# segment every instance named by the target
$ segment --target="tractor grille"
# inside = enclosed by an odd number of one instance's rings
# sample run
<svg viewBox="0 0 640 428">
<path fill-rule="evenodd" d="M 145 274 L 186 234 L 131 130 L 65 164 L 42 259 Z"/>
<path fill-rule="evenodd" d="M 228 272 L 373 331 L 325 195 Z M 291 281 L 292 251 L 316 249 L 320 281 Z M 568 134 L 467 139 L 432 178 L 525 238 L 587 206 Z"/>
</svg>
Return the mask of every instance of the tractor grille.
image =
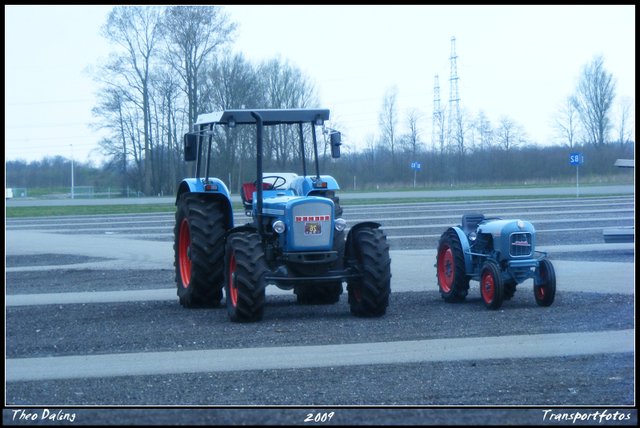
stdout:
<svg viewBox="0 0 640 428">
<path fill-rule="evenodd" d="M 313 202 L 294 205 L 292 210 L 293 220 L 293 243 L 295 247 L 314 247 L 330 245 L 332 222 L 332 206 L 328 203 Z"/>
<path fill-rule="evenodd" d="M 532 234 L 527 232 L 521 233 L 514 233 L 510 235 L 510 257 L 524 257 L 531 256 L 533 252 L 532 239 Z"/>
</svg>

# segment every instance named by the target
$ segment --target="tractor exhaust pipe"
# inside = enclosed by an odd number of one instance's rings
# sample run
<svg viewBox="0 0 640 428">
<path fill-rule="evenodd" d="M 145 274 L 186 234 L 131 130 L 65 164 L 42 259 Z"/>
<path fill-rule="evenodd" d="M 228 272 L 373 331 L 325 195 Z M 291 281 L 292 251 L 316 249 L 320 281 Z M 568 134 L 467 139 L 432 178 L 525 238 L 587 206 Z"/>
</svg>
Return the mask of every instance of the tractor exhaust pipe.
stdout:
<svg viewBox="0 0 640 428">
<path fill-rule="evenodd" d="M 262 134 L 263 128 L 263 121 L 261 116 L 257 113 L 252 111 L 251 114 L 256 120 L 256 130 L 257 140 L 256 144 L 257 148 L 257 182 L 256 191 L 257 195 L 256 208 L 256 217 L 258 232 L 261 237 L 263 236 L 263 224 L 262 220 L 263 214 L 263 158 L 262 160 L 263 152 L 262 146 L 263 140 Z"/>
</svg>

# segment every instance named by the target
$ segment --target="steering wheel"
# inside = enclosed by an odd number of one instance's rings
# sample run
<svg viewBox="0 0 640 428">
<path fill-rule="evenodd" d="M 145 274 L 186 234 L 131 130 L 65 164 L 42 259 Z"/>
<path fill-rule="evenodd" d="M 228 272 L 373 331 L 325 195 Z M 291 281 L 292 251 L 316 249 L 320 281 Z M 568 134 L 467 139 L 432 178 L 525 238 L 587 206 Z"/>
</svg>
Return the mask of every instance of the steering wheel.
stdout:
<svg viewBox="0 0 640 428">
<path fill-rule="evenodd" d="M 266 190 L 273 190 L 278 189 L 285 185 L 287 181 L 285 177 L 279 176 L 274 176 L 267 176 L 263 177 L 263 189 Z M 265 183 L 264 180 L 269 178 L 273 178 L 275 179 L 273 183 Z M 255 181 L 254 184 L 257 189 L 258 183 L 258 181 Z"/>
</svg>

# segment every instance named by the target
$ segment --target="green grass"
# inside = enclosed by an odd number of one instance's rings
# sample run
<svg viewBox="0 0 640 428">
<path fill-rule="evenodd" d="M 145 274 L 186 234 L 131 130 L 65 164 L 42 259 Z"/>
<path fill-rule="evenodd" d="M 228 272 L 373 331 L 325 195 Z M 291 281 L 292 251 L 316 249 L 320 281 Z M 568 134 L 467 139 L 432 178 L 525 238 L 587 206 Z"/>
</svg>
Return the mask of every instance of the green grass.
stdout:
<svg viewBox="0 0 640 428">
<path fill-rule="evenodd" d="M 75 206 L 56 206 L 34 207 L 6 207 L 6 218 L 12 218 L 38 217 L 59 216 L 93 215 L 114 214 L 122 214 L 169 213 L 175 213 L 176 209 L 176 205 L 167 203 L 168 204 L 145 204 L 123 205 L 97 205 Z"/>
<path fill-rule="evenodd" d="M 6 207 L 6 218 L 13 218 L 64 216 L 91 215 L 126 214 L 176 213 L 176 206 L 172 203 L 165 203 L 161 204 L 142 204 L 108 205 L 64 206 L 22 207 Z M 495 200 L 536 199 L 569 198 L 565 195 L 542 195 L 540 196 L 496 196 L 474 197 L 460 197 L 444 198 L 440 197 L 416 198 L 405 198 L 401 197 L 395 198 L 351 199 L 341 199 L 340 206 L 395 204 L 413 203 L 456 202 L 462 201 Z M 233 209 L 240 213 L 243 208 L 240 203 L 233 203 Z M 601 197 L 613 195 L 590 195 L 588 197 Z M 620 196 L 634 196 L 632 195 L 616 195 Z"/>
</svg>

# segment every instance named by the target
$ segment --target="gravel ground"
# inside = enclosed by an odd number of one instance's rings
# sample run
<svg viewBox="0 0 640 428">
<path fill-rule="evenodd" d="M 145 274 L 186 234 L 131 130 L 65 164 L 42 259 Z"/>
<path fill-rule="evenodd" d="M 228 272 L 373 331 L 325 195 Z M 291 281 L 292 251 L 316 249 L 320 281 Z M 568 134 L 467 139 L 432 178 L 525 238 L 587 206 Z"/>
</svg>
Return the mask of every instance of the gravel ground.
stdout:
<svg viewBox="0 0 640 428">
<path fill-rule="evenodd" d="M 633 354 L 596 355 L 556 358 L 507 359 L 404 364 L 400 365 L 370 365 L 308 369 L 204 373 L 181 375 L 148 376 L 7 383 L 7 405 L 29 405 L 46 403 L 51 406 L 97 405 L 101 406 L 122 405 L 205 405 L 236 406 L 240 405 L 291 406 L 385 406 L 391 405 L 428 406 L 499 406 L 503 405 L 560 406 L 591 406 L 634 405 Z"/>
<path fill-rule="evenodd" d="M 633 295 L 558 292 L 553 305 L 546 308 L 537 307 L 531 292 L 518 292 L 497 311 L 487 311 L 480 300 L 478 289 L 472 288 L 466 302 L 459 304 L 448 304 L 442 301 L 437 291 L 392 293 L 387 315 L 380 319 L 364 319 L 351 316 L 344 293 L 338 304 L 325 306 L 297 306 L 294 295 L 268 296 L 263 321 L 256 324 L 231 323 L 224 308 L 186 310 L 175 301 L 163 301 L 6 307 L 6 358 L 130 352 L 241 348 L 268 346 L 295 346 L 470 337 L 634 329 L 634 299 Z"/>
</svg>

